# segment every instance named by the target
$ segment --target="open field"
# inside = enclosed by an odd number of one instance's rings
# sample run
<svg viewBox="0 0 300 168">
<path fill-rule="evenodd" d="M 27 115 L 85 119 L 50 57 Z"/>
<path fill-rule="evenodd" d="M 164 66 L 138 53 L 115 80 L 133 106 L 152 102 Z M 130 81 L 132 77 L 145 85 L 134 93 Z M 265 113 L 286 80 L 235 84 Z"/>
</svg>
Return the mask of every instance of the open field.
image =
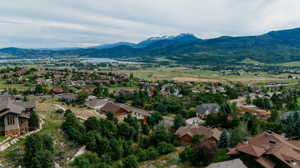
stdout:
<svg viewBox="0 0 300 168">
<path fill-rule="evenodd" d="M 240 72 L 240 75 L 225 74 L 221 72 L 215 71 L 204 70 L 194 69 L 182 67 L 167 68 L 163 67 L 164 68 L 149 68 L 137 70 L 123 70 L 113 71 L 116 72 L 131 74 L 131 72 L 134 76 L 142 79 L 155 81 L 162 80 L 188 81 L 197 82 L 227 82 L 234 81 L 232 82 L 253 83 L 257 83 L 273 81 L 294 81 L 292 80 L 287 80 L 288 74 L 274 75 L 269 74 L 262 72 L 251 73 L 245 72 Z"/>
</svg>

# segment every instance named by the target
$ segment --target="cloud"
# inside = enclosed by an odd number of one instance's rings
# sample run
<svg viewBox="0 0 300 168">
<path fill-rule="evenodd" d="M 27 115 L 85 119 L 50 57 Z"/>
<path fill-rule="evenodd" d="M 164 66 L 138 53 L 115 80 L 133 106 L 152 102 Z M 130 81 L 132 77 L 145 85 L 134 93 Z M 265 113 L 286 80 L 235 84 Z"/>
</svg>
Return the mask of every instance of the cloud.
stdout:
<svg viewBox="0 0 300 168">
<path fill-rule="evenodd" d="M 300 11 L 297 9 L 300 4 L 299 0 L 245 0 L 241 1 L 235 0 L 132 0 L 75 0 L 11 0 L 1 2 L 0 7 L 1 12 L 0 21 L 0 47 L 7 47 L 11 46 L 35 48 L 85 46 L 122 41 L 128 41 L 137 42 L 145 39 L 151 36 L 173 35 L 185 32 L 192 33 L 202 38 L 210 38 L 225 35 L 229 35 L 233 36 L 262 34 L 271 30 L 285 29 L 300 26 Z"/>
</svg>

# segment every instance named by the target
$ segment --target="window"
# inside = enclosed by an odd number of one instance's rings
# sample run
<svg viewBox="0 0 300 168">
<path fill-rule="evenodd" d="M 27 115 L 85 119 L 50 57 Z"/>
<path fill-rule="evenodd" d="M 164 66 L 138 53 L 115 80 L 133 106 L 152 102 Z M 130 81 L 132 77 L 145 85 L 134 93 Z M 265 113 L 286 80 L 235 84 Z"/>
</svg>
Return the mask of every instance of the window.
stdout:
<svg viewBox="0 0 300 168">
<path fill-rule="evenodd" d="M 12 115 L 8 115 L 7 117 L 7 121 L 8 125 L 14 125 L 15 123 L 15 117 Z"/>
</svg>

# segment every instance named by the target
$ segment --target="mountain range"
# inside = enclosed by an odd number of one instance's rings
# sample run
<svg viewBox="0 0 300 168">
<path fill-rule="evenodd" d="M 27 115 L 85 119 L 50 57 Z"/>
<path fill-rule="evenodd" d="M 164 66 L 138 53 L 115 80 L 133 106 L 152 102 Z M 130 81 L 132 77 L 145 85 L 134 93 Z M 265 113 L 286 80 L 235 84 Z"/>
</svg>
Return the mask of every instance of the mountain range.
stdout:
<svg viewBox="0 0 300 168">
<path fill-rule="evenodd" d="M 27 49 L 15 48 L 13 47 L 0 49 L 0 54 L 1 58 L 46 58 L 50 57 L 57 58 L 69 56 L 99 58 L 105 58 L 124 59 L 134 61 L 155 62 L 159 62 L 162 60 L 167 60 L 183 64 L 212 64 L 237 63 L 246 59 L 250 59 L 265 63 L 276 63 L 296 61 L 300 61 L 300 28 L 277 31 L 273 31 L 265 34 L 254 36 L 246 36 L 236 37 L 226 36 L 210 39 L 202 39 L 198 38 L 192 34 L 181 34 L 177 36 L 173 36 L 153 37 L 139 43 L 120 42 L 118 43 L 101 45 L 92 47 L 82 48 L 48 49 Z"/>
</svg>

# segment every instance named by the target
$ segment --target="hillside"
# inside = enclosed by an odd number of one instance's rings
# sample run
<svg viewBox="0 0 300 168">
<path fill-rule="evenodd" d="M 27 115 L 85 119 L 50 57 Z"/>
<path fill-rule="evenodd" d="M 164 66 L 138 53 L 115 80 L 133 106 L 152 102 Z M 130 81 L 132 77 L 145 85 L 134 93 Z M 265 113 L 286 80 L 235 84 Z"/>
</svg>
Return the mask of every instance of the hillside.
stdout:
<svg viewBox="0 0 300 168">
<path fill-rule="evenodd" d="M 300 61 L 300 28 L 278 31 L 273 31 L 262 35 L 256 36 L 233 37 L 227 36 L 206 40 L 200 39 L 191 34 L 183 34 L 176 36 L 167 36 L 152 38 L 150 38 L 137 44 L 124 42 L 87 48 L 80 48 L 55 50 L 47 49 L 33 49 L 5 48 L 0 50 L 0 57 L 29 58 L 46 58 L 51 57 L 58 58 L 62 56 L 90 57 L 97 58 L 105 58 L 126 59 L 134 61 L 136 60 L 148 62 L 154 62 L 158 58 L 162 58 L 184 64 L 211 64 L 234 63 L 242 62 L 242 60 L 249 59 L 265 63 L 281 63 L 295 61 Z"/>
</svg>

